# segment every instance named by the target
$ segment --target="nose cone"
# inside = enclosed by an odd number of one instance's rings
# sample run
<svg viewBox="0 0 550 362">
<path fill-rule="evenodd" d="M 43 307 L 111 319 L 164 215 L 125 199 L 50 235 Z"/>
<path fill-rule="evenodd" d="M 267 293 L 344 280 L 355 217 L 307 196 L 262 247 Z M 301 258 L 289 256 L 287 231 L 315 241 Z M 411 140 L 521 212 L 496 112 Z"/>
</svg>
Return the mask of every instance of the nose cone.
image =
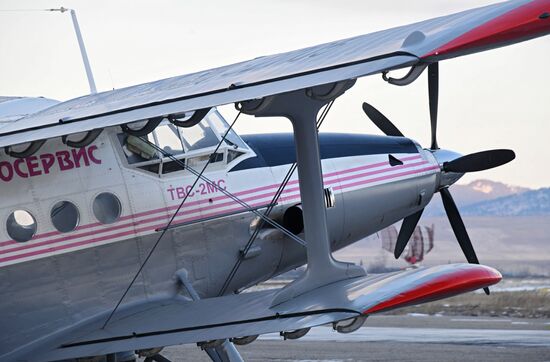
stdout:
<svg viewBox="0 0 550 362">
<path fill-rule="evenodd" d="M 446 187 L 451 185 L 458 181 L 465 173 L 450 172 L 443 171 L 443 164 L 446 162 L 450 162 L 463 156 L 456 152 L 449 150 L 442 149 L 439 149 L 431 151 L 433 155 L 438 163 L 441 169 L 440 188 Z"/>
</svg>

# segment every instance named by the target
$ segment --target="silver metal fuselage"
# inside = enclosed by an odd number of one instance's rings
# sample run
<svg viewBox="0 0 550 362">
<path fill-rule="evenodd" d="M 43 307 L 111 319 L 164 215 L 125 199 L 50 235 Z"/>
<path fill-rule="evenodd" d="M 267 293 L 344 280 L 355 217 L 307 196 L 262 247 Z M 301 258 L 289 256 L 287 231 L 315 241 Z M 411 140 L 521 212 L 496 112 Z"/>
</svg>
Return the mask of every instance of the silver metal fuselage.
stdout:
<svg viewBox="0 0 550 362">
<path fill-rule="evenodd" d="M 0 210 L 0 310 L 4 327 L 0 335 L 0 356 L 83 320 L 112 310 L 158 237 L 159 231 L 168 221 L 186 193 L 191 194 L 174 222 L 188 224 L 168 230 L 123 303 L 137 302 L 185 292 L 175 275 L 178 270 L 185 269 L 194 288 L 202 298 L 217 296 L 249 237 L 256 218 L 251 212 L 236 214 L 240 207 L 215 188 L 200 180 L 193 191 L 189 187 L 196 178 L 187 171 L 170 173 L 160 177 L 128 166 L 116 143 L 116 131 L 108 128 L 93 144 L 84 149 L 71 149 L 57 140 L 51 140 L 31 159 L 19 161 L 2 154 L 0 160 L 6 173 L 8 162 L 14 174 L 2 180 L 2 204 Z M 416 152 L 390 154 L 401 161 L 403 165 L 389 165 L 387 153 L 378 153 L 323 157 L 322 165 L 325 187 L 331 187 L 336 198 L 335 206 L 327 210 L 331 247 L 336 250 L 368 236 L 425 207 L 440 184 L 440 168 L 432 154 L 409 140 Z M 264 229 L 254 243 L 255 253 L 244 260 L 226 293 L 242 289 L 304 264 L 306 260 L 304 247 L 274 229 Z M 240 168 L 223 164 L 212 166 L 204 175 L 254 207 L 267 206 L 291 165 L 286 163 L 273 166 Z M 28 210 L 36 220 L 39 229 L 31 241 L 20 243 L 11 240 L 6 231 L 6 220 L 13 210 Z M 53 227 L 50 217 L 52 205 L 65 200 L 73 203 L 79 209 L 79 227 L 72 232 L 60 233 Z M 102 225 L 94 216 L 92 202 L 97 195 L 104 192 L 113 193 L 121 201 L 122 215 L 114 224 Z M 296 173 L 287 186 L 271 216 L 281 222 L 285 210 L 300 203 Z"/>
</svg>

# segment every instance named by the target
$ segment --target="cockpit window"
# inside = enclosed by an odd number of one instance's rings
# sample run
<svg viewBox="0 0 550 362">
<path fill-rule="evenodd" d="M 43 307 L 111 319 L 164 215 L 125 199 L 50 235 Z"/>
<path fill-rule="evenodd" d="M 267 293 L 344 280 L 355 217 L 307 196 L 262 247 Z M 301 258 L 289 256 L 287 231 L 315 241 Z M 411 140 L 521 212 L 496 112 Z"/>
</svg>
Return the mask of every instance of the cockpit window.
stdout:
<svg viewBox="0 0 550 362">
<path fill-rule="evenodd" d="M 215 147 L 219 141 L 209 124 L 203 121 L 195 126 L 187 128 L 181 130 L 184 142 L 188 151 L 197 150 L 202 148 Z"/>
<path fill-rule="evenodd" d="M 218 112 L 213 112 L 208 116 L 214 126 L 220 133 L 221 136 L 223 136 L 229 127 L 228 123 L 224 120 Z M 235 148 L 247 148 L 247 147 L 243 140 L 235 133 L 233 129 L 227 134 L 225 141 L 226 143 Z"/>
<path fill-rule="evenodd" d="M 130 164 L 142 162 L 151 160 L 157 158 L 158 160 L 158 152 L 153 146 L 148 143 L 142 138 L 131 135 L 127 135 L 121 134 L 122 138 L 121 141 L 123 145 L 123 149 L 128 160 Z M 146 139 L 152 143 L 155 143 L 150 134 Z"/>
<path fill-rule="evenodd" d="M 165 124 L 156 128 L 153 134 L 155 138 L 155 143 L 162 149 L 168 153 L 174 155 L 180 154 L 184 152 L 184 149 L 178 127 L 172 124 Z"/>
<path fill-rule="evenodd" d="M 188 128 L 178 127 L 164 119 L 157 128 L 146 136 L 138 137 L 121 132 L 117 136 L 129 165 L 142 170 L 161 175 L 185 170 L 185 165 L 195 168 L 204 164 L 219 143 L 229 126 L 217 110 L 212 110 L 200 123 Z M 215 157 L 211 159 L 210 164 L 223 165 L 229 163 L 247 153 L 251 152 L 244 141 L 232 130 L 227 135 L 225 141 L 220 147 Z M 161 148 L 164 152 L 159 151 L 156 147 Z"/>
</svg>

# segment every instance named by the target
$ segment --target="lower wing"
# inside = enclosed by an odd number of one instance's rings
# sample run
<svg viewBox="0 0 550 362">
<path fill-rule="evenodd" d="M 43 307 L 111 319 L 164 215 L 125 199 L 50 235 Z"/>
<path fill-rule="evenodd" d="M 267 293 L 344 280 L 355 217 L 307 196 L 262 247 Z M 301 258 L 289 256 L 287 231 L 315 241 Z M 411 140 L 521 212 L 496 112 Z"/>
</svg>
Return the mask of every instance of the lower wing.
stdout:
<svg viewBox="0 0 550 362">
<path fill-rule="evenodd" d="M 330 284 L 299 296 L 287 302 L 277 305 L 271 304 L 279 289 L 267 290 L 192 301 L 181 297 L 152 301 L 119 309 L 106 327 L 102 328 L 106 315 L 102 315 L 51 336 L 44 340 L 21 348 L 6 358 L 21 360 L 56 360 L 116 352 L 255 335 L 283 331 L 291 331 L 368 315 L 406 306 L 440 299 L 482 288 L 498 283 L 502 277 L 499 272 L 489 267 L 473 264 L 448 264 L 356 278 Z"/>
</svg>

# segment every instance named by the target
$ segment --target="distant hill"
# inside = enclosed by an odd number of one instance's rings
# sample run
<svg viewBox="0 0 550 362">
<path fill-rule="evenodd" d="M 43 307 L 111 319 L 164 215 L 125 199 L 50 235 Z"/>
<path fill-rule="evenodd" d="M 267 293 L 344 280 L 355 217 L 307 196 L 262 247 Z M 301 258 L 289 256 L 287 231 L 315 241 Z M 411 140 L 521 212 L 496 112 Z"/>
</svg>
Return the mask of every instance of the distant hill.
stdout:
<svg viewBox="0 0 550 362">
<path fill-rule="evenodd" d="M 478 180 L 465 185 L 452 185 L 451 191 L 463 217 L 469 234 L 478 256 L 482 262 L 492 266 L 509 275 L 522 276 L 529 275 L 550 277 L 550 187 L 534 190 L 486 180 Z M 434 247 L 423 262 L 426 266 L 452 262 L 464 262 L 464 257 L 448 220 L 444 213 L 439 193 L 437 193 L 420 220 L 420 225 L 435 227 Z M 362 261 L 369 272 L 381 272 L 406 267 L 404 259 L 395 260 L 391 252 L 385 251 L 378 233 L 336 252 L 338 260 L 357 262 Z M 396 228 L 401 228 L 398 222 Z"/>
<path fill-rule="evenodd" d="M 518 195 L 531 190 L 523 187 L 509 185 L 499 182 L 482 179 L 479 179 L 465 185 L 457 184 L 453 185 L 450 190 L 457 205 L 461 211 L 466 207 L 475 204 L 479 204 L 488 201 L 504 197 Z M 430 204 L 425 211 L 425 216 L 439 216 L 445 214 L 439 194 L 436 194 Z"/>
<path fill-rule="evenodd" d="M 509 275 L 523 276 L 532 275 L 550 277 L 550 216 L 464 216 L 466 227 L 478 257 L 483 264 L 492 266 Z M 384 250 L 382 241 L 378 234 L 374 234 L 339 251 L 334 256 L 339 260 L 357 262 L 361 260 L 369 272 L 383 272 L 408 266 L 402 258 L 396 260 L 391 252 Z M 423 217 L 420 221 L 420 225 L 427 226 L 435 226 L 434 249 L 424 257 L 423 265 L 435 265 L 454 262 L 465 262 L 464 255 L 459 246 L 448 220 L 445 216 L 433 217 Z"/>
<path fill-rule="evenodd" d="M 491 200 L 476 203 L 465 206 L 460 209 L 461 214 L 471 216 L 535 216 L 550 215 L 550 188 L 542 188 L 537 190 L 532 190 L 513 195 L 498 198 Z"/>
</svg>

